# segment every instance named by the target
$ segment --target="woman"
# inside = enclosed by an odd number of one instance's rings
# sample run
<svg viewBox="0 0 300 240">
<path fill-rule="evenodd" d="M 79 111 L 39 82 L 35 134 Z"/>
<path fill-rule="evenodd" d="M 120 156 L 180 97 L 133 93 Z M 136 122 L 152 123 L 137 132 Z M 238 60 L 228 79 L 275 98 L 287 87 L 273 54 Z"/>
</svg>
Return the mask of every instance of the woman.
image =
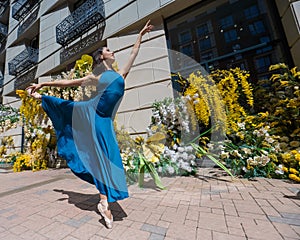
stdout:
<svg viewBox="0 0 300 240">
<path fill-rule="evenodd" d="M 35 84 L 26 89 L 33 98 L 41 99 L 43 108 L 52 121 L 54 127 L 56 132 L 57 140 L 58 154 L 66 160 L 68 165 L 75 175 L 86 181 L 95 185 L 100 193 L 100 201 L 98 205 L 99 211 L 104 218 L 107 227 L 112 229 L 113 217 L 109 207 L 109 202 L 114 202 L 128 197 L 127 184 L 120 154 L 113 127 L 113 119 L 117 108 L 124 93 L 124 81 L 138 53 L 143 35 L 148 32 L 153 28 L 149 20 L 140 32 L 125 66 L 117 72 L 114 71 L 112 65 L 115 60 L 114 53 L 106 47 L 99 49 L 94 55 L 95 62 L 103 67 L 105 71 L 100 74 L 93 73 L 82 78 L 74 80 L 64 80 L 47 82 Z M 45 86 L 65 87 L 76 86 L 87 86 L 85 85 L 97 84 L 97 96 L 87 101 L 75 102 L 50 96 L 40 95 L 37 91 Z"/>
</svg>

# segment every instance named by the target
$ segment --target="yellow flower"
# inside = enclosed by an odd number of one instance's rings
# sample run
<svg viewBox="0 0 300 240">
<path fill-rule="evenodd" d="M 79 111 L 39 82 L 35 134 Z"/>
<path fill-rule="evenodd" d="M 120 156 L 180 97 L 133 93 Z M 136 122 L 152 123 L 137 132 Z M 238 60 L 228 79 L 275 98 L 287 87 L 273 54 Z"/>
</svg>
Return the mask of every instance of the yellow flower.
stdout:
<svg viewBox="0 0 300 240">
<path fill-rule="evenodd" d="M 295 154 L 295 160 L 296 160 L 300 162 L 300 153 L 296 153 L 298 154 Z"/>
<path fill-rule="evenodd" d="M 281 155 L 283 159 L 283 160 L 288 161 L 291 159 L 291 154 L 287 153 L 285 153 L 281 154 Z"/>
<path fill-rule="evenodd" d="M 281 86 L 284 86 L 289 84 L 289 81 L 285 81 L 281 80 L 280 81 Z"/>
<path fill-rule="evenodd" d="M 16 90 L 16 94 L 20 96 L 22 98 L 26 97 L 27 94 L 26 91 L 22 90 Z"/>
<path fill-rule="evenodd" d="M 300 178 L 294 174 L 289 174 L 289 178 L 297 182 L 300 182 Z"/>
<path fill-rule="evenodd" d="M 269 71 L 280 69 L 287 69 L 288 68 L 286 64 L 282 63 L 278 63 L 278 64 L 271 65 L 269 68 Z"/>
<path fill-rule="evenodd" d="M 286 173 L 290 172 L 289 171 L 287 167 L 283 167 L 282 170 Z"/>
<path fill-rule="evenodd" d="M 293 174 L 299 174 L 299 173 L 296 169 L 292 168 L 289 168 L 289 172 Z"/>
</svg>

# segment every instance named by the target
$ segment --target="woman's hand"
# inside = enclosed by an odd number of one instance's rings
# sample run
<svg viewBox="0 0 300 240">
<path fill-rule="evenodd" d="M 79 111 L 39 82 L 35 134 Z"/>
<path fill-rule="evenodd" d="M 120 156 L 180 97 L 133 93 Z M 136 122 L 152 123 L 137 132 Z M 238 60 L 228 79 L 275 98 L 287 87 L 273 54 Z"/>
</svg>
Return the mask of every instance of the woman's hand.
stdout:
<svg viewBox="0 0 300 240">
<path fill-rule="evenodd" d="M 151 31 L 152 30 L 154 26 L 150 24 L 150 20 L 148 20 L 144 27 L 140 32 L 141 37 L 142 36 L 146 33 Z"/>
<path fill-rule="evenodd" d="M 30 86 L 25 89 L 28 93 L 33 94 L 34 93 L 43 87 L 41 83 L 37 83 L 39 84 L 34 84 Z"/>
</svg>

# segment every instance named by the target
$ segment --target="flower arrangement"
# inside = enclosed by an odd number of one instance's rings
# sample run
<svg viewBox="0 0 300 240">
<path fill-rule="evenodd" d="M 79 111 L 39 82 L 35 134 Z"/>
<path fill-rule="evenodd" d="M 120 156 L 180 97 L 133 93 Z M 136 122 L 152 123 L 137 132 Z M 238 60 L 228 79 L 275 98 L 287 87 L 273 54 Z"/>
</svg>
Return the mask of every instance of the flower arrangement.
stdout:
<svg viewBox="0 0 300 240">
<path fill-rule="evenodd" d="M 18 109 L 9 106 L 5 106 L 1 104 L 0 107 L 0 133 L 2 133 L 12 128 L 16 128 L 18 125 L 19 120 L 20 122 L 20 117 Z"/>
</svg>

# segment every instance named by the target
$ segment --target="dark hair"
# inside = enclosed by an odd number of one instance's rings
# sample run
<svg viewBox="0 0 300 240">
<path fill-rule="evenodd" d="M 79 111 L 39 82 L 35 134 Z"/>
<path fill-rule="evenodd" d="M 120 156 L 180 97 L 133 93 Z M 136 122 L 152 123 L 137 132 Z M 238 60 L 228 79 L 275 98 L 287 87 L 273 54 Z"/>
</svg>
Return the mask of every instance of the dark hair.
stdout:
<svg viewBox="0 0 300 240">
<path fill-rule="evenodd" d="M 99 56 L 102 55 L 103 51 L 103 47 L 100 48 L 95 52 L 92 54 L 94 61 L 95 64 L 100 64 L 102 61 L 101 57 Z"/>
</svg>

